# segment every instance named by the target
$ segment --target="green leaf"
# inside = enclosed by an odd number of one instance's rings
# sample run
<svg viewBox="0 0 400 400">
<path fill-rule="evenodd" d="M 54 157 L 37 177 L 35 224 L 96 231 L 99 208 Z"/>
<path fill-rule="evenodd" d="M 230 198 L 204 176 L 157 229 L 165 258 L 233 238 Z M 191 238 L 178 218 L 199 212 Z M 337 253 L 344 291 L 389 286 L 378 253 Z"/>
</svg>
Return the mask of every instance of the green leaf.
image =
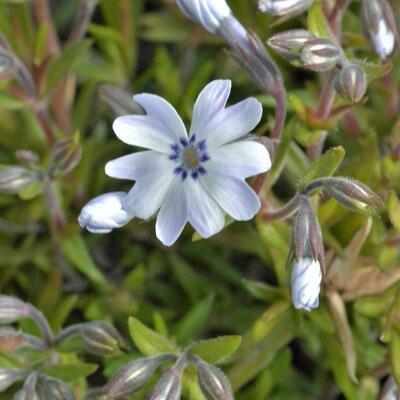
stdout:
<svg viewBox="0 0 400 400">
<path fill-rule="evenodd" d="M 377 79 L 386 75 L 391 71 L 393 66 L 390 62 L 382 64 L 377 64 L 362 62 L 357 62 L 355 63 L 359 65 L 363 68 L 366 75 L 368 84 L 372 82 L 373 80 Z"/>
<path fill-rule="evenodd" d="M 176 331 L 176 336 L 178 343 L 186 344 L 195 338 L 205 326 L 211 312 L 212 307 L 214 302 L 214 295 L 212 294 L 206 298 L 195 305 L 180 321 L 177 326 Z"/>
<path fill-rule="evenodd" d="M 80 58 L 85 58 L 85 54 L 91 46 L 92 42 L 91 40 L 83 40 L 66 48 L 60 56 L 52 61 L 49 66 L 48 70 L 46 84 L 47 82 L 47 91 L 51 89 L 62 79 L 67 75 L 78 61 Z"/>
<path fill-rule="evenodd" d="M 20 190 L 18 194 L 21 199 L 24 200 L 30 200 L 36 197 L 42 193 L 43 189 L 43 182 L 38 180 L 35 180 L 27 186 L 21 190 Z"/>
<path fill-rule="evenodd" d="M 400 231 L 400 201 L 397 196 L 394 192 L 391 192 L 388 199 L 388 214 L 391 222 L 396 229 L 396 230 Z"/>
<path fill-rule="evenodd" d="M 311 165 L 308 170 L 304 173 L 299 182 L 299 187 L 302 188 L 304 187 L 313 180 L 319 178 L 332 176 L 343 161 L 345 155 L 345 151 L 342 146 L 338 146 L 330 149 L 324 153 L 322 157 Z"/>
<path fill-rule="evenodd" d="M 262 282 L 253 281 L 251 280 L 243 279 L 243 284 L 246 290 L 255 298 L 262 301 L 267 302 L 272 302 L 277 300 L 285 295 L 285 291 L 280 288 L 266 284 Z"/>
<path fill-rule="evenodd" d="M 329 26 L 329 24 L 326 18 L 322 8 L 322 1 L 319 0 L 314 2 L 314 3 L 308 12 L 307 21 L 308 30 L 320 38 L 324 38 L 334 40 L 334 36 Z"/>
<path fill-rule="evenodd" d="M 86 377 L 94 373 L 97 369 L 98 365 L 94 364 L 80 363 L 71 364 L 53 365 L 49 366 L 43 370 L 44 374 L 60 380 L 66 382 L 72 382 L 78 379 Z"/>
<path fill-rule="evenodd" d="M 222 362 L 229 358 L 239 347 L 241 343 L 242 339 L 240 335 L 231 335 L 227 336 L 223 336 L 211 339 L 199 341 L 192 345 L 189 352 L 196 355 L 205 361 L 209 363 L 214 364 Z"/>
<path fill-rule="evenodd" d="M 400 385 L 400 334 L 396 329 L 392 329 L 390 337 L 390 354 L 393 374 L 398 385 Z"/>
<path fill-rule="evenodd" d="M 19 110 L 25 108 L 26 108 L 26 103 L 13 95 L 5 92 L 0 92 L 0 109 L 5 110 Z"/>
<path fill-rule="evenodd" d="M 78 270 L 89 278 L 93 282 L 100 285 L 105 285 L 106 281 L 104 277 L 97 267 L 94 263 L 88 251 L 87 247 L 85 243 L 80 235 L 75 235 L 61 240 L 61 245 L 63 252 L 65 256 L 76 268 Z"/>
<path fill-rule="evenodd" d="M 162 353 L 175 353 L 179 350 L 177 347 L 172 341 L 147 327 L 137 319 L 133 317 L 130 317 L 128 322 L 130 335 L 136 346 L 145 356 L 150 356 Z"/>
</svg>

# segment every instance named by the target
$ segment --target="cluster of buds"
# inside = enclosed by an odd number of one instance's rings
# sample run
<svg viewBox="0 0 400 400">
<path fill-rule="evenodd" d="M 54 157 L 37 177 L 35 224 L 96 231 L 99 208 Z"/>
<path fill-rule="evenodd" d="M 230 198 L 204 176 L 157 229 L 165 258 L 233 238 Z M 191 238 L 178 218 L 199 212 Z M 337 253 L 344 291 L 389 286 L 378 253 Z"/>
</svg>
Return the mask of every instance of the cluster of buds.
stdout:
<svg viewBox="0 0 400 400">
<path fill-rule="evenodd" d="M 183 372 L 190 362 L 197 368 L 197 378 L 200 389 L 206 399 L 230 400 L 234 399 L 232 390 L 228 380 L 221 370 L 196 356 L 184 353 L 179 355 L 171 354 L 162 354 L 152 357 L 136 359 L 119 370 L 104 387 L 101 392 L 102 400 L 116 400 L 121 399 L 136 392 L 146 384 L 157 369 L 164 363 L 175 362 L 172 366 L 164 372 L 160 379 L 150 391 L 146 398 L 148 400 L 156 400 L 160 399 L 177 400 L 181 399 L 182 379 Z"/>
<path fill-rule="evenodd" d="M 365 35 L 373 44 L 376 51 L 380 58 L 385 59 L 391 54 L 395 46 L 396 32 L 396 25 L 393 11 L 388 1 L 386 0 L 364 0 L 362 4 L 362 25 Z"/>
<path fill-rule="evenodd" d="M 259 0 L 258 7 L 261 12 L 266 12 L 271 14 L 275 16 L 286 17 L 292 17 L 300 14 L 308 9 L 312 4 L 314 0 Z"/>
<path fill-rule="evenodd" d="M 298 66 L 317 72 L 322 72 L 329 71 L 338 66 L 342 66 L 345 61 L 345 57 L 342 48 L 334 41 L 317 37 L 312 33 L 306 30 L 296 29 L 280 33 L 273 36 L 267 40 L 267 44 L 279 54 L 293 65 Z"/>
</svg>

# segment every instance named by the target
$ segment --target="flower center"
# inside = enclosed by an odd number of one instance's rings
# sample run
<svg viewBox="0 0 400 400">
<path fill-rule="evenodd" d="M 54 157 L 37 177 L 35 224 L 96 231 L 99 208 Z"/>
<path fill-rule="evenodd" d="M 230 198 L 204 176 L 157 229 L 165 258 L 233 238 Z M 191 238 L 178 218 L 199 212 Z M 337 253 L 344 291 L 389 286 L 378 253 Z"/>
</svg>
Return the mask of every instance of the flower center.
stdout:
<svg viewBox="0 0 400 400">
<path fill-rule="evenodd" d="M 180 175 L 184 181 L 189 175 L 195 180 L 196 180 L 200 174 L 206 174 L 207 172 L 203 165 L 206 162 L 211 159 L 207 153 L 206 141 L 204 140 L 196 143 L 196 136 L 192 135 L 189 141 L 185 138 L 180 139 L 179 143 L 171 145 L 172 153 L 168 158 L 180 165 L 174 169 L 174 174 Z"/>
</svg>

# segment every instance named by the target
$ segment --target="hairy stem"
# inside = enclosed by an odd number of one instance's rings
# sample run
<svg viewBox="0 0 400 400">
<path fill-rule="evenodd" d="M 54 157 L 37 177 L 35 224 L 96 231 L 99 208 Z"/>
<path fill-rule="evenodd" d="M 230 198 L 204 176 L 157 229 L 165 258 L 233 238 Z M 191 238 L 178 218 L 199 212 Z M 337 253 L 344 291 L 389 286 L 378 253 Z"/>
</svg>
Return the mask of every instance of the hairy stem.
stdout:
<svg viewBox="0 0 400 400">
<path fill-rule="evenodd" d="M 264 221 L 282 220 L 289 218 L 294 215 L 297 211 L 299 207 L 299 194 L 297 193 L 286 205 L 279 209 L 271 210 L 265 208 L 261 211 L 261 215 Z"/>
</svg>

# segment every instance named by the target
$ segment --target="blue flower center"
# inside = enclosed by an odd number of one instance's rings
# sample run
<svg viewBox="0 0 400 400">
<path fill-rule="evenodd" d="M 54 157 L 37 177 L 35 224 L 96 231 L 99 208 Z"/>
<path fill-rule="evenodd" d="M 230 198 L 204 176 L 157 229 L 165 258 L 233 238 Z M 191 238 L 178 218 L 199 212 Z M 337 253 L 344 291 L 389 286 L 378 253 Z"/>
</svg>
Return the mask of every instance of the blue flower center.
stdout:
<svg viewBox="0 0 400 400">
<path fill-rule="evenodd" d="M 184 181 L 189 175 L 195 180 L 201 175 L 207 174 L 207 172 L 203 164 L 211 159 L 207 153 L 206 139 L 196 143 L 196 136 L 192 135 L 189 141 L 185 138 L 181 138 L 178 144 L 171 145 L 172 152 L 169 157 L 169 159 L 179 164 L 174 170 L 174 174 L 181 176 Z"/>
</svg>

